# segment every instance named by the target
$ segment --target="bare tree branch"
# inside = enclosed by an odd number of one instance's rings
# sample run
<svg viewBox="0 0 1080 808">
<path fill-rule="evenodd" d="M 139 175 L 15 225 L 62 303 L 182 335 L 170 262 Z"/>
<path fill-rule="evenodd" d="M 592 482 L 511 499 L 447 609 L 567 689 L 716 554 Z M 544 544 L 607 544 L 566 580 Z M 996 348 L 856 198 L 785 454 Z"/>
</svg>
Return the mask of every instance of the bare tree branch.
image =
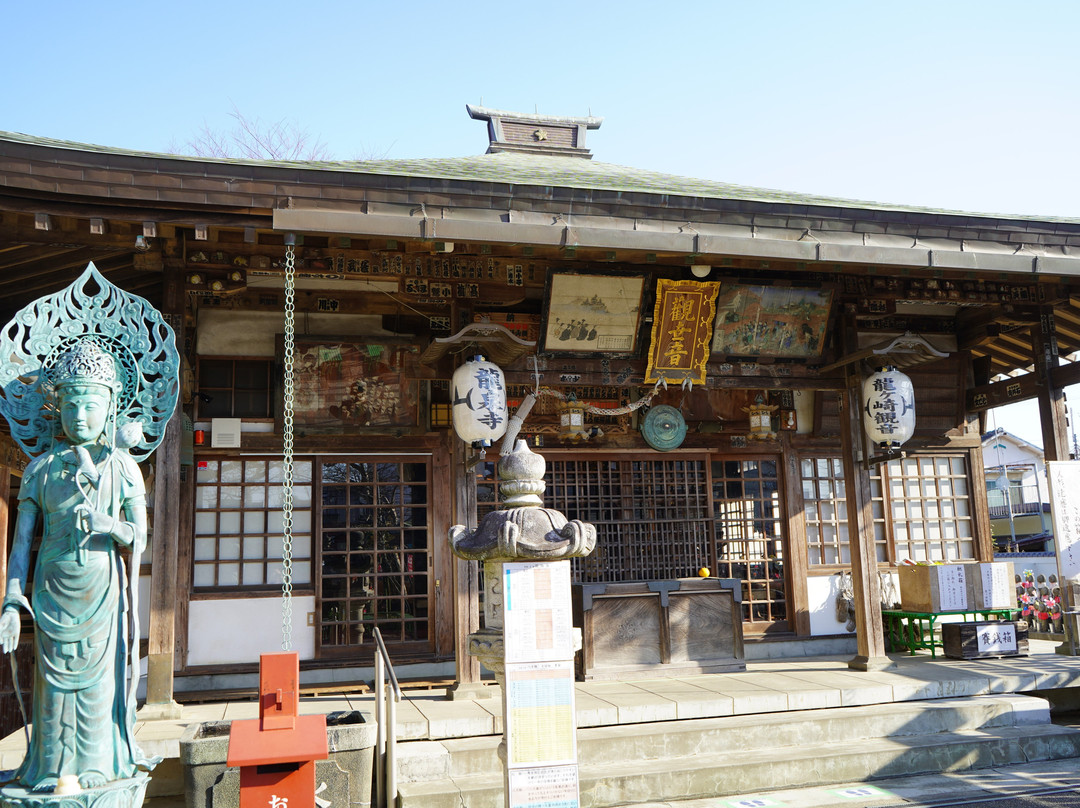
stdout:
<svg viewBox="0 0 1080 808">
<path fill-rule="evenodd" d="M 290 161 L 323 161 L 332 159 L 327 144 L 292 120 L 284 119 L 271 123 L 265 123 L 259 118 L 246 116 L 234 105 L 230 116 L 235 123 L 228 132 L 217 131 L 204 124 L 198 132 L 181 145 L 170 144 L 169 150 L 173 153 L 227 159 L 233 158 L 259 160 Z"/>
</svg>

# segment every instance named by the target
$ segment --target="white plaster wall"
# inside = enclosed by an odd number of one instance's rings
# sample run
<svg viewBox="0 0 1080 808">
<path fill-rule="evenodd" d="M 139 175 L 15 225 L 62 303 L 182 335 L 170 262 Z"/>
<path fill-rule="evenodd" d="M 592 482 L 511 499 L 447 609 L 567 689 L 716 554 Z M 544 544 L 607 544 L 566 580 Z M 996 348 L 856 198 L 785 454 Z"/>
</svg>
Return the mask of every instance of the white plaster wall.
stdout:
<svg viewBox="0 0 1080 808">
<path fill-rule="evenodd" d="M 810 613 L 810 629 L 813 636 L 848 634 L 845 623 L 838 622 L 836 618 L 836 596 L 839 590 L 840 576 L 834 574 L 825 576 L 809 576 L 807 580 L 808 598 L 808 605 Z"/>
<path fill-rule="evenodd" d="M 274 357 L 275 353 L 275 336 L 284 331 L 284 313 L 204 309 L 199 314 L 197 345 L 197 355 L 246 356 Z M 296 328 L 298 334 L 328 336 L 365 335 L 391 335 L 382 326 L 382 316 L 307 313 L 297 315 Z"/>
<path fill-rule="evenodd" d="M 836 597 L 839 590 L 840 576 L 836 574 L 817 576 L 808 576 L 807 583 L 811 635 L 816 636 L 841 634 L 854 636 L 854 632 L 848 632 L 846 622 L 839 622 L 836 618 Z M 893 581 L 894 593 L 899 593 L 898 573 L 889 573 Z"/>
<path fill-rule="evenodd" d="M 187 665 L 192 666 L 258 662 L 260 654 L 281 652 L 282 632 L 281 597 L 248 597 L 240 599 L 191 601 L 189 605 L 188 648 Z M 307 625 L 307 614 L 315 609 L 314 596 L 298 596 L 293 599 L 292 646 L 302 661 L 314 658 L 315 639 L 314 628 Z"/>
</svg>

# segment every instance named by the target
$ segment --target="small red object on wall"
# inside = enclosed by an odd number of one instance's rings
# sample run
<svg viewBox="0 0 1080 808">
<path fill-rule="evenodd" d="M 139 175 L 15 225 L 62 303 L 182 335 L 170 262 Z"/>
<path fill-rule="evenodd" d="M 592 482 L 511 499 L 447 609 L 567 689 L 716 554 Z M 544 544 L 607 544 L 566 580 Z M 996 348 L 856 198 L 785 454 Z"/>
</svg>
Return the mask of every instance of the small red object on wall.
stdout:
<svg viewBox="0 0 1080 808">
<path fill-rule="evenodd" d="M 315 761 L 328 758 L 328 750 L 325 714 L 299 716 L 299 662 L 297 652 L 260 655 L 260 719 L 232 721 L 227 765 L 240 767 L 240 808 L 315 808 Z"/>
</svg>

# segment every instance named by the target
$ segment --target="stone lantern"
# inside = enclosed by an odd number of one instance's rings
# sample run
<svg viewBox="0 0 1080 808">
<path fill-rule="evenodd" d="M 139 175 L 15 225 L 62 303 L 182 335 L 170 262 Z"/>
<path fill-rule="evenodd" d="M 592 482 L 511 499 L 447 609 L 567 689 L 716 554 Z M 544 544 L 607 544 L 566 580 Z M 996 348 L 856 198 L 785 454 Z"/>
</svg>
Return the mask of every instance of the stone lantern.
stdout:
<svg viewBox="0 0 1080 808">
<path fill-rule="evenodd" d="M 568 520 L 560 511 L 543 507 L 545 459 L 530 451 L 525 440 L 517 440 L 512 451 L 501 458 L 498 470 L 502 509 L 488 513 L 472 533 L 460 525 L 452 527 L 448 536 L 457 557 L 484 562 L 484 628 L 469 636 L 469 652 L 494 673 L 502 692 L 504 733 L 499 755 L 504 764 L 504 801 L 510 807 L 512 794 L 531 795 L 525 802 L 554 798 L 567 804 L 578 804 L 574 701 L 573 653 L 581 647 L 580 629 L 572 627 L 569 559 L 591 554 L 596 542 L 596 526 L 576 520 Z M 531 737 L 543 727 L 544 743 L 522 743 L 522 737 Z"/>
</svg>

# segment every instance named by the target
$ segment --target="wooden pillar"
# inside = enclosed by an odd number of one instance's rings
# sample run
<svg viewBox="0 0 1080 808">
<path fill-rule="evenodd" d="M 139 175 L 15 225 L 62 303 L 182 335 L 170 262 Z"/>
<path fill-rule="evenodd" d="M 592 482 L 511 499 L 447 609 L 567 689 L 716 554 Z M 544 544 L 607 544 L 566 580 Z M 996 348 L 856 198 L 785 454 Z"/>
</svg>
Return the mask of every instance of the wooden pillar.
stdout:
<svg viewBox="0 0 1080 808">
<path fill-rule="evenodd" d="M 857 642 L 857 655 L 847 663 L 849 668 L 865 671 L 882 669 L 892 663 L 885 654 L 876 548 L 874 538 L 870 478 L 863 454 L 863 431 L 860 407 L 860 380 L 856 374 L 849 373 L 847 389 L 838 394 L 841 419 L 841 438 L 846 494 Z"/>
<path fill-rule="evenodd" d="M 0 599 L 6 592 L 7 570 L 9 547 L 8 539 L 11 528 L 11 518 L 9 504 L 11 489 L 11 476 L 10 469 L 6 466 L 0 465 Z"/>
<path fill-rule="evenodd" d="M 181 502 L 180 457 L 182 424 L 181 409 L 179 403 L 167 426 L 163 440 L 155 452 L 154 518 L 151 551 L 151 581 L 149 601 L 149 629 L 146 703 L 140 714 L 143 718 L 179 718 L 182 710 L 174 700 L 174 685 L 176 604 L 178 592 L 178 555 Z M 178 347 L 183 350 L 183 291 L 178 273 L 169 272 L 164 279 L 164 310 L 174 330 Z"/>
<path fill-rule="evenodd" d="M 480 587 L 478 562 L 455 557 L 453 561 L 455 684 L 447 690 L 447 699 L 471 699 L 490 695 L 489 689 L 481 683 L 480 661 L 468 652 L 468 636 L 479 631 Z M 471 531 L 477 528 L 477 496 L 475 470 L 468 468 L 470 449 L 462 440 L 452 435 L 452 478 L 454 497 L 454 524 L 464 525 Z"/>
<path fill-rule="evenodd" d="M 1053 382 L 1053 372 L 1059 363 L 1053 308 L 1042 307 L 1038 326 L 1032 330 L 1035 353 L 1035 372 L 1040 385 L 1038 397 L 1043 443 L 1044 457 L 1047 462 L 1070 459 L 1067 425 L 1067 414 L 1064 390 Z"/>
<path fill-rule="evenodd" d="M 791 446 L 790 433 L 782 433 L 783 453 L 785 459 L 784 478 L 788 546 L 787 557 L 791 560 L 786 573 L 790 596 L 788 601 L 793 613 L 789 618 L 789 624 L 798 636 L 811 636 L 808 584 L 809 567 L 805 515 L 802 506 L 802 483 L 798 454 Z"/>
<path fill-rule="evenodd" d="M 982 449 L 980 445 L 968 451 L 968 462 L 971 479 L 971 507 L 975 544 L 975 558 L 984 562 L 992 562 L 994 546 L 990 516 Z"/>
<path fill-rule="evenodd" d="M 180 516 L 178 526 L 178 537 L 182 537 L 177 550 L 176 597 L 174 605 L 175 616 L 174 671 L 182 670 L 187 665 L 188 634 L 190 595 L 189 583 L 192 579 L 193 569 L 194 501 L 195 497 L 196 467 L 181 468 L 180 485 Z"/>
</svg>

